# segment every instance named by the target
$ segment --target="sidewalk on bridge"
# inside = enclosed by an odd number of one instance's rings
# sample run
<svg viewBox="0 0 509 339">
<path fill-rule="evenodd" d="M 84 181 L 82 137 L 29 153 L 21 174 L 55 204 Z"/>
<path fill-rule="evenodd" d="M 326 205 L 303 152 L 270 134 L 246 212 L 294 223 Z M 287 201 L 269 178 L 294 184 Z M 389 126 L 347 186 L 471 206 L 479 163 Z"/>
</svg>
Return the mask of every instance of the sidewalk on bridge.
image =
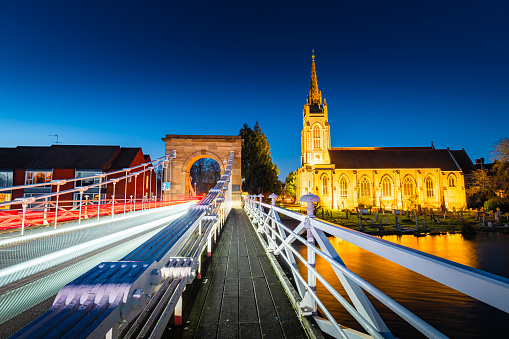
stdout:
<svg viewBox="0 0 509 339">
<path fill-rule="evenodd" d="M 246 214 L 242 209 L 232 209 L 212 257 L 201 280 L 196 279 L 194 283 L 188 286 L 184 296 L 184 310 L 183 327 L 171 327 L 164 337 L 174 338 L 308 338 L 304 330 Z"/>
</svg>

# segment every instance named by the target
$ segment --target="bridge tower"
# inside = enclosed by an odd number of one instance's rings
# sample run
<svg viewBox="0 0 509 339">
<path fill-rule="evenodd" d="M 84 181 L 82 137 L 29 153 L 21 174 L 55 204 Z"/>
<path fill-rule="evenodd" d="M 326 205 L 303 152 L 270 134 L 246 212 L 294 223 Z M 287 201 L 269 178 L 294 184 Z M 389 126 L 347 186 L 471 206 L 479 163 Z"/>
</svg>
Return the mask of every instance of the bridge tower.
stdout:
<svg viewBox="0 0 509 339">
<path fill-rule="evenodd" d="M 172 199 L 177 199 L 189 196 L 190 188 L 190 171 L 193 164 L 198 160 L 202 158 L 210 158 L 216 161 L 219 165 L 221 169 L 221 174 L 224 173 L 226 162 L 229 159 L 230 151 L 234 151 L 234 160 L 232 170 L 232 191 L 233 207 L 241 207 L 241 158 L 242 140 L 240 136 L 191 135 L 167 135 L 161 140 L 165 141 L 165 155 L 176 149 L 176 158 L 172 160 L 171 169 L 166 170 L 165 181 L 170 183 L 171 188 L 169 194 Z"/>
</svg>

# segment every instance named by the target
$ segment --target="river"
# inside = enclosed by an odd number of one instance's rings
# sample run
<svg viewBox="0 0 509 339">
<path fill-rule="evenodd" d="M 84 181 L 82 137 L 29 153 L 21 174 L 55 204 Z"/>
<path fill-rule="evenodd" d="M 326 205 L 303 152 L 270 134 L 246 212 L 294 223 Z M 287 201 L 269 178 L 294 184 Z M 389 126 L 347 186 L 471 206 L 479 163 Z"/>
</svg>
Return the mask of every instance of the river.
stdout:
<svg viewBox="0 0 509 339">
<path fill-rule="evenodd" d="M 507 329 L 509 322 L 509 314 L 492 307 L 360 248 L 338 238 L 329 238 L 348 268 L 449 337 L 454 338 L 508 338 Z M 384 236 L 383 239 L 459 263 L 509 278 L 509 234 L 493 233 L 480 233 L 471 238 L 466 238 L 459 234 L 416 237 L 410 235 L 398 236 Z M 400 338 L 417 338 L 425 337 L 376 300 L 370 298 L 393 334 Z M 340 324 L 362 330 L 356 322 L 318 282 L 317 293 Z M 330 266 L 318 257 L 316 265 L 318 270 L 344 297 L 346 295 Z"/>
</svg>

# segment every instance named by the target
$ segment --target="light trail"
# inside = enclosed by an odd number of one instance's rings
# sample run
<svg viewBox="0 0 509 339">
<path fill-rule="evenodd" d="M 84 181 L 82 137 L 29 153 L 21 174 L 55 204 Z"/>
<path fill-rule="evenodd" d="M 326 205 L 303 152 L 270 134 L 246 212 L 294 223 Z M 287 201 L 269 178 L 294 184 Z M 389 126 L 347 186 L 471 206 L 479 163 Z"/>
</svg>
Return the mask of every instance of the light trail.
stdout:
<svg viewBox="0 0 509 339">
<path fill-rule="evenodd" d="M 0 272 L 0 324 L 12 318 L 53 295 L 66 284 L 102 261 L 117 260 L 131 251 L 173 221 L 187 212 L 191 203 L 161 208 L 145 213 L 138 213 L 131 217 L 122 217 L 84 224 L 46 232 L 7 239 L 2 239 L 0 247 L 0 258 L 4 263 L 13 262 L 10 266 L 4 265 Z M 42 247 L 57 248 L 53 253 L 48 253 L 48 249 Z"/>
<path fill-rule="evenodd" d="M 117 242 L 137 234 L 145 233 L 150 231 L 177 218 L 186 212 L 184 211 L 165 218 L 138 226 L 103 237 L 74 246 L 19 264 L 0 270 L 0 287 L 17 280 L 22 279 L 29 275 L 32 275 L 44 270 L 75 258 L 109 244 L 113 241 Z"/>
</svg>

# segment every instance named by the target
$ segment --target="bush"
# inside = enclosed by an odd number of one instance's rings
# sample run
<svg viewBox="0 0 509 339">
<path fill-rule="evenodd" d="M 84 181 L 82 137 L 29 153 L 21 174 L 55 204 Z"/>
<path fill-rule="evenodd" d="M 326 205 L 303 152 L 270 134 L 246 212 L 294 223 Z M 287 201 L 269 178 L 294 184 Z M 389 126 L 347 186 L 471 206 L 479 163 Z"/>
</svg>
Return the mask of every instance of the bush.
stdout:
<svg viewBox="0 0 509 339">
<path fill-rule="evenodd" d="M 499 197 L 495 197 L 488 200 L 484 202 L 484 210 L 487 211 L 496 211 L 497 208 L 500 208 L 500 211 L 504 212 L 508 212 L 509 210 L 509 201 L 503 199 Z"/>
</svg>

